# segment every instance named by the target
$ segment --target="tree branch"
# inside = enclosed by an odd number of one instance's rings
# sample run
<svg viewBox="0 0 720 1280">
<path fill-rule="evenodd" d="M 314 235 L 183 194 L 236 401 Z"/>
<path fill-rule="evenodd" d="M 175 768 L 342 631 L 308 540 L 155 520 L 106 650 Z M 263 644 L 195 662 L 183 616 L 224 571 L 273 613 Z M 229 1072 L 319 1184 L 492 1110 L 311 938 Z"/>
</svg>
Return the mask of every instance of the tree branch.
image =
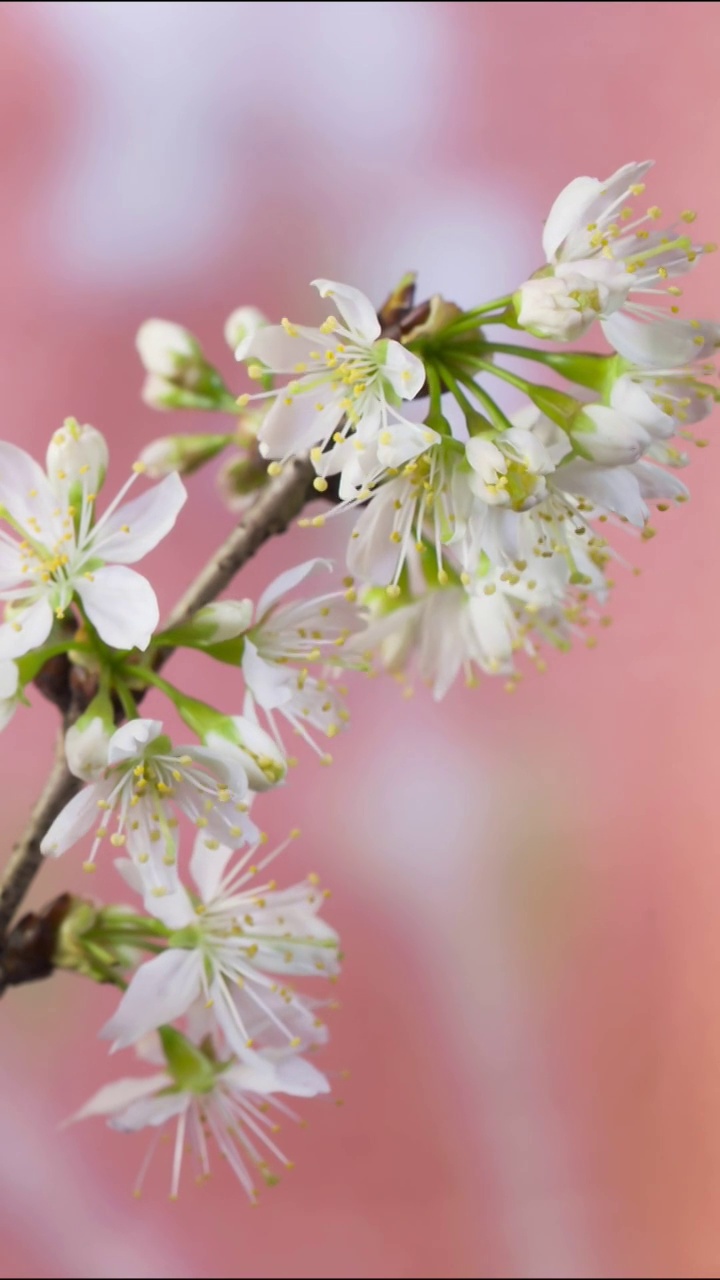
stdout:
<svg viewBox="0 0 720 1280">
<path fill-rule="evenodd" d="M 312 494 L 313 469 L 307 457 L 297 457 L 287 464 L 282 473 L 264 488 L 232 532 L 191 585 L 173 610 L 167 625 L 172 628 L 181 625 L 199 608 L 215 599 L 230 583 L 237 573 L 269 538 L 284 531 Z M 73 691 L 58 740 L 55 763 L 40 798 L 0 880 L 0 995 L 8 984 L 7 959 L 7 929 L 24 898 L 43 861 L 39 846 L 51 824 L 82 784 L 67 768 L 64 752 L 64 735 L 89 703 L 92 694 L 79 687 Z M 158 653 L 157 666 L 164 665 L 174 651 L 169 648 Z M 16 964 L 13 982 L 21 981 Z M 37 976 L 28 963 L 28 977 Z"/>
</svg>

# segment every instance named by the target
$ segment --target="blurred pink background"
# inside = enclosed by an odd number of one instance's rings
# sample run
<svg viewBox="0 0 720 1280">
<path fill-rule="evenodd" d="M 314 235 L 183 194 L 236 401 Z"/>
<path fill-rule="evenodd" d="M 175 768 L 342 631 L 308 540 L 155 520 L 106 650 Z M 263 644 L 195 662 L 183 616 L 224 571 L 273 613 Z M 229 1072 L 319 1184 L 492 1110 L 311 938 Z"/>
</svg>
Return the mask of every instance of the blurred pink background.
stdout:
<svg viewBox="0 0 720 1280">
<path fill-rule="evenodd" d="M 0 1267 L 5 1276 L 202 1277 L 709 1276 L 720 1269 L 720 884 L 717 731 L 718 721 L 715 449 L 694 456 L 691 506 L 659 518 L 660 537 L 624 548 L 643 575 L 619 571 L 613 618 L 596 649 L 553 659 L 546 675 L 528 674 L 512 698 L 490 679 L 435 706 L 425 690 L 406 702 L 392 681 L 354 682 L 354 721 L 327 772 L 306 752 L 284 791 L 263 801 L 262 822 L 277 837 L 297 823 L 305 834 L 284 871 L 318 870 L 333 889 L 331 918 L 342 930 L 348 959 L 324 1059 L 345 1105 L 307 1104 L 308 1129 L 282 1135 L 297 1168 L 252 1211 L 227 1170 L 168 1205 L 168 1167 L 160 1156 L 141 1202 L 129 1195 L 146 1140 L 110 1134 L 101 1124 L 58 1128 L 99 1084 L 135 1069 L 130 1052 L 109 1059 L 95 1035 L 116 997 L 69 975 L 9 993 L 0 1006 Z M 605 176 L 626 160 L 656 157 L 651 199 L 667 209 L 700 208 L 702 237 L 720 239 L 718 3 L 643 3 L 118 3 L 0 4 L 0 395 L 3 437 L 39 452 L 67 413 L 101 427 L 112 441 L 116 483 L 147 439 L 192 420 L 155 415 L 141 404 L 133 333 L 148 314 L 183 321 L 232 375 L 221 324 L 235 305 L 302 317 L 315 275 L 355 282 L 379 302 L 403 270 L 418 269 L 422 296 L 438 288 L 466 306 L 510 289 L 540 263 L 540 225 L 558 189 L 579 173 Z M 41 705 L 18 716 L 0 742 L 4 844 L 11 847 L 51 757 L 52 711 Z M 149 566 L 166 607 L 231 523 L 205 473 L 176 532 Z M 277 569 L 342 544 L 336 531 L 300 531 L 264 550 L 243 578 L 243 594 L 254 594 Z M 66 888 L 127 897 L 108 866 L 89 884 L 73 854 L 43 872 L 33 902 Z M 692 281 L 698 315 L 718 315 L 718 259 Z M 227 675 L 176 662 L 201 697 L 227 699 Z"/>
</svg>

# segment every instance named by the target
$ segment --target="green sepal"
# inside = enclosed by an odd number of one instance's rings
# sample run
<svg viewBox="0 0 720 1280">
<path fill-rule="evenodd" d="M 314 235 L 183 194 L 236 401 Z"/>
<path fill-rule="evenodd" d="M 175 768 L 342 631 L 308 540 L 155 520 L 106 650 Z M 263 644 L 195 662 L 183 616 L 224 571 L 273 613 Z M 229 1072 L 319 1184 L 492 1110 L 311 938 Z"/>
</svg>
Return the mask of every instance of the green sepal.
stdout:
<svg viewBox="0 0 720 1280">
<path fill-rule="evenodd" d="M 172 1026 L 160 1026 L 159 1034 L 169 1073 L 179 1090 L 200 1094 L 209 1093 L 215 1087 L 217 1071 L 210 1059 L 184 1035 Z"/>
</svg>

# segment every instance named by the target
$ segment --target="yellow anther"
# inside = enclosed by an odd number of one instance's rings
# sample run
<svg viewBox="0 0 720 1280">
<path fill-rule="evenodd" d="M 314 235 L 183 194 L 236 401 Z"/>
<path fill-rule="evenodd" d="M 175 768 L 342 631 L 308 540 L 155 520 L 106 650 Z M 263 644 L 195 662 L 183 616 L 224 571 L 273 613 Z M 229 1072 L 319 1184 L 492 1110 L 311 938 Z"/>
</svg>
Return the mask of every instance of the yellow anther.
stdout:
<svg viewBox="0 0 720 1280">
<path fill-rule="evenodd" d="M 139 460 L 133 463 L 132 470 L 137 474 L 143 474 L 146 470 L 146 464 Z M 91 500 L 88 494 L 88 501 Z M 94 497 L 97 495 L 93 495 L 93 499 Z"/>
<path fill-rule="evenodd" d="M 328 488 L 328 482 L 323 476 L 317 476 L 313 481 L 313 488 L 319 492 L 325 492 Z"/>
</svg>

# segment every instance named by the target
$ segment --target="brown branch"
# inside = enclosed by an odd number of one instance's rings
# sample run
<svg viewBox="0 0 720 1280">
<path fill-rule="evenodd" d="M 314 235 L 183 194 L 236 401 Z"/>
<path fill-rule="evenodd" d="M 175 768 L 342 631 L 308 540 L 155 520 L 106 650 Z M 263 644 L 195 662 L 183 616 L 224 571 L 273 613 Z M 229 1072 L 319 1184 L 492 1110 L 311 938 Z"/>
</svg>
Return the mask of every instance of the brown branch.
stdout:
<svg viewBox="0 0 720 1280">
<path fill-rule="evenodd" d="M 172 628 L 181 625 L 199 608 L 215 599 L 230 583 L 236 574 L 269 538 L 284 531 L 312 494 L 313 469 L 307 457 L 298 457 L 289 462 L 279 476 L 268 483 L 229 536 L 214 554 L 173 610 L 167 625 Z M 0 989 L 0 995 L 10 981 L 17 982 L 40 976 L 32 970 L 31 957 L 28 963 L 28 977 L 24 980 L 16 965 L 13 978 L 8 975 L 9 940 L 6 936 L 8 927 L 44 860 L 39 848 L 46 832 L 59 813 L 83 784 L 68 771 L 64 753 L 64 734 L 89 703 L 93 692 L 77 685 L 72 689 L 57 746 L 55 763 L 40 798 L 0 880 L 0 940 Z M 169 648 L 158 653 L 158 666 L 163 665 L 174 651 Z"/>
</svg>

